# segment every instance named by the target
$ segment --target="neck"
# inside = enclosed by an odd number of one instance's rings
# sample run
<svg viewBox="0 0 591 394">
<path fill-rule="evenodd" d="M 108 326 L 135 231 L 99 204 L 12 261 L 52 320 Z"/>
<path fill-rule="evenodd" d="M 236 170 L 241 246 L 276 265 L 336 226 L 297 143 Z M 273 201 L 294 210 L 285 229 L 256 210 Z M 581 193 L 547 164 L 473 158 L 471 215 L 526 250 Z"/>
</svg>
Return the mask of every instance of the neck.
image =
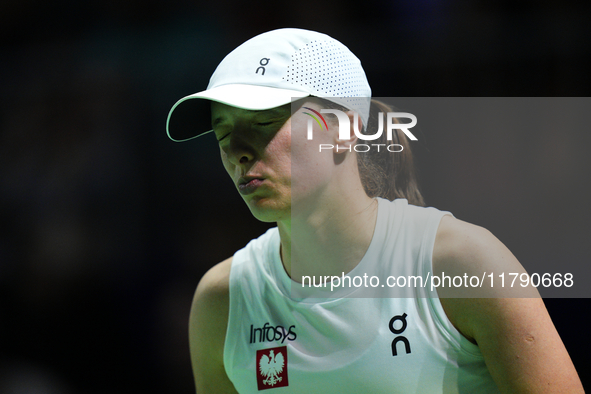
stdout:
<svg viewBox="0 0 591 394">
<path fill-rule="evenodd" d="M 361 188 L 362 195 L 358 192 L 348 196 L 341 195 L 338 199 L 330 198 L 316 200 L 314 204 L 302 204 L 306 206 L 313 206 L 313 209 L 302 209 L 288 219 L 278 223 L 281 240 L 281 255 L 284 267 L 288 275 L 296 282 L 302 282 L 302 276 L 339 276 L 343 273 L 348 273 L 359 263 L 365 254 L 371 242 L 377 217 L 377 200 L 368 197 Z"/>
</svg>

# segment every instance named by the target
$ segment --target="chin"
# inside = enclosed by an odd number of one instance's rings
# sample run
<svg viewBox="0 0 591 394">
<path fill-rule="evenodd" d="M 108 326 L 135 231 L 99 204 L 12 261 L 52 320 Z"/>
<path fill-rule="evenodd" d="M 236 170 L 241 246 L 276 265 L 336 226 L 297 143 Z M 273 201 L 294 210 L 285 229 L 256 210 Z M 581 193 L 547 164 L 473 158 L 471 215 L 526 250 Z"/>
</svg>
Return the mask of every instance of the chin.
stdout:
<svg viewBox="0 0 591 394">
<path fill-rule="evenodd" d="M 255 201 L 251 200 L 247 204 L 252 214 L 257 220 L 268 223 L 277 222 L 287 219 L 289 219 L 291 214 L 290 205 L 279 204 L 275 201 L 270 201 L 265 199 Z"/>
</svg>

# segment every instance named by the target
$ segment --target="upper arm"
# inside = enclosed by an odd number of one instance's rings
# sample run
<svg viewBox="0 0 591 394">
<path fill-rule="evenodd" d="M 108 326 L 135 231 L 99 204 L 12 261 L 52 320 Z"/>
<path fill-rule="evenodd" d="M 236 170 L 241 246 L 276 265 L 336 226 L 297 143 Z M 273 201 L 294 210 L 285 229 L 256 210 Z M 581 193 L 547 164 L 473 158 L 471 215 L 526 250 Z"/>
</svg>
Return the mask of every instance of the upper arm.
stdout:
<svg viewBox="0 0 591 394">
<path fill-rule="evenodd" d="M 218 264 L 209 270 L 199 282 L 192 304 L 189 323 L 189 339 L 192 364 L 196 387 L 198 394 L 223 393 L 236 393 L 234 387 L 228 378 L 224 368 L 223 356 L 225 337 L 228 322 L 229 302 L 229 274 L 232 259 L 230 258 Z"/>
<path fill-rule="evenodd" d="M 502 392 L 535 393 L 584 392 L 577 373 L 540 297 L 523 298 L 511 293 L 488 298 L 445 298 L 445 291 L 440 292 L 442 306 L 453 325 L 467 338 L 478 345 L 484 357 L 488 369 Z M 503 244 L 487 230 L 447 216 L 443 218 L 438 231 L 433 254 L 433 275 L 439 275 L 443 272 L 465 273 L 469 276 L 475 275 L 480 277 L 484 271 L 491 273 L 525 272 L 524 268 Z M 536 289 L 528 289 L 533 295 L 537 295 Z"/>
</svg>

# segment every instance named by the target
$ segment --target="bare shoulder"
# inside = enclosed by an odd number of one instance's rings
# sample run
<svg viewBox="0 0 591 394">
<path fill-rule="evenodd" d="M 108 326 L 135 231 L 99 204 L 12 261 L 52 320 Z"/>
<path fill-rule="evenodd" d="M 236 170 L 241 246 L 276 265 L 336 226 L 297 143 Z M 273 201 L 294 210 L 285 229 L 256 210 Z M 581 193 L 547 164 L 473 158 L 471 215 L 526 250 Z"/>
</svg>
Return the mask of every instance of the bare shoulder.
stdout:
<svg viewBox="0 0 591 394">
<path fill-rule="evenodd" d="M 228 322 L 229 304 L 229 280 L 232 258 L 229 258 L 211 268 L 202 278 L 197 286 L 192 305 L 189 323 L 189 336 L 191 356 L 196 387 L 199 393 L 231 393 L 235 391 L 225 372 L 223 361 L 223 355 L 226 330 Z"/>
<path fill-rule="evenodd" d="M 481 298 L 446 298 L 446 290 L 439 288 L 439 293 L 442 306 L 451 323 L 468 339 L 479 346 L 491 375 L 502 392 L 538 392 L 542 393 L 583 392 L 577 373 L 544 305 L 535 288 L 525 288 L 526 293 L 515 293 L 507 292 L 495 293 L 496 289 L 491 288 L 489 293 L 494 295 Z M 433 252 L 433 275 L 477 275 L 480 279 L 485 272 L 487 280 L 485 287 L 489 287 L 488 274 L 510 273 L 526 273 L 525 269 L 503 243 L 487 230 L 481 227 L 461 221 L 450 216 L 445 216 L 439 225 Z"/>
<path fill-rule="evenodd" d="M 225 328 L 228 322 L 229 300 L 229 280 L 232 258 L 228 258 L 209 269 L 201 279 L 198 285 L 194 296 L 191 310 L 190 331 L 191 338 L 201 333 L 197 329 L 214 329 L 212 335 L 219 336 L 222 341 L 225 334 Z M 217 330 L 223 327 L 223 330 Z"/>
<path fill-rule="evenodd" d="M 463 278 L 463 285 L 459 287 L 454 286 L 440 289 L 444 297 L 455 297 L 501 298 L 506 297 L 536 298 L 540 295 L 534 286 L 501 286 L 500 274 L 508 281 L 522 275 L 527 275 L 526 271 L 517 259 L 505 245 L 488 230 L 482 227 L 459 220 L 451 216 L 447 215 L 442 218 L 438 229 L 433 251 L 433 274 L 440 276 L 444 273 L 453 276 L 459 276 Z M 468 285 L 468 280 L 473 285 Z M 518 279 L 517 283 L 522 284 Z"/>
<path fill-rule="evenodd" d="M 439 226 L 433 252 L 433 264 L 435 270 L 447 269 L 451 272 L 462 270 L 475 273 L 481 273 L 485 270 L 491 270 L 509 269 L 513 271 L 525 272 L 522 266 L 508 249 L 489 231 L 482 227 L 462 221 L 446 214 L 442 219 Z"/>
<path fill-rule="evenodd" d="M 201 279 L 196 290 L 194 300 L 207 303 L 216 303 L 228 301 L 229 291 L 229 279 L 232 260 L 232 256 L 209 269 Z"/>
<path fill-rule="evenodd" d="M 190 326 L 190 339 L 198 338 L 207 335 L 209 343 L 216 343 L 224 340 L 228 319 L 229 303 L 229 279 L 232 257 L 219 263 L 207 271 L 198 284 L 193 300 L 191 311 Z M 221 357 L 221 353 L 216 355 L 217 358 Z M 222 351 L 224 348 L 216 350 Z"/>
<path fill-rule="evenodd" d="M 512 253 L 489 231 L 485 228 L 462 221 L 447 215 L 442 218 L 438 229 L 433 251 L 433 275 L 439 277 L 447 276 L 454 277 L 469 277 L 476 276 L 479 280 L 488 279 L 483 283 L 483 288 L 458 288 L 443 286 L 438 289 L 441 303 L 450 321 L 466 338 L 475 343 L 476 332 L 477 328 L 474 314 L 487 313 L 476 298 L 483 294 L 490 295 L 495 288 L 487 289 L 490 285 L 488 278 L 489 274 L 497 275 L 502 271 L 522 273 L 526 271 Z"/>
</svg>

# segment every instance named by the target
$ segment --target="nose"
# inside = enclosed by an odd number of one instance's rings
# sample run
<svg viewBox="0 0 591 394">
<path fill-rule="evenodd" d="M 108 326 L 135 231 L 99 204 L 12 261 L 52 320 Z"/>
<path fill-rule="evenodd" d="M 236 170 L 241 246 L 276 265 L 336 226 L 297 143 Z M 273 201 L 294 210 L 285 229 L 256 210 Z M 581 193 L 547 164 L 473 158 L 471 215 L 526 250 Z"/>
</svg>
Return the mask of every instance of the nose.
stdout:
<svg viewBox="0 0 591 394">
<path fill-rule="evenodd" d="M 230 163 L 237 166 L 243 166 L 255 160 L 256 156 L 256 151 L 252 143 L 250 142 L 248 137 L 245 133 L 235 130 L 228 137 L 229 141 L 222 148 Z"/>
</svg>

